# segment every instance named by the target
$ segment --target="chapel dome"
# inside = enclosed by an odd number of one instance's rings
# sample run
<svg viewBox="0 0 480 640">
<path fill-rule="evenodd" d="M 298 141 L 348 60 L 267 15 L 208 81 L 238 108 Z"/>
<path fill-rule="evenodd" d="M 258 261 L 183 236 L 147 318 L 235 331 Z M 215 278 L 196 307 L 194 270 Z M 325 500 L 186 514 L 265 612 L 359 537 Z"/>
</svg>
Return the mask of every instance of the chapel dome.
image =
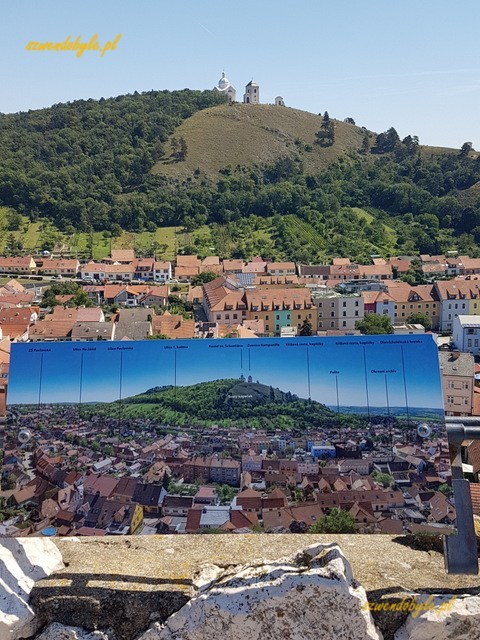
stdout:
<svg viewBox="0 0 480 640">
<path fill-rule="evenodd" d="M 222 71 L 222 76 L 218 83 L 218 87 L 221 89 L 225 89 L 229 87 L 230 86 L 230 82 L 226 76 L 224 71 L 223 73 Z"/>
</svg>

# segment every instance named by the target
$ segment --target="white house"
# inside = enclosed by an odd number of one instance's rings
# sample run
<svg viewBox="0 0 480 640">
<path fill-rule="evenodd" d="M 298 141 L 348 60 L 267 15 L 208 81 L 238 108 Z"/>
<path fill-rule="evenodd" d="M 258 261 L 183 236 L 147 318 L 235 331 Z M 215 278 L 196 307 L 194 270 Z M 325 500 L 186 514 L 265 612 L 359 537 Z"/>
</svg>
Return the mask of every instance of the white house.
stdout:
<svg viewBox="0 0 480 640">
<path fill-rule="evenodd" d="M 480 346 L 480 316 L 474 315 L 460 315 L 453 318 L 453 342 L 455 346 L 459 351 L 472 353 L 475 356 L 479 354 Z"/>
<path fill-rule="evenodd" d="M 155 261 L 153 267 L 153 280 L 157 282 L 165 282 L 171 280 L 172 276 L 172 267 L 171 262 L 167 261 Z"/>
</svg>

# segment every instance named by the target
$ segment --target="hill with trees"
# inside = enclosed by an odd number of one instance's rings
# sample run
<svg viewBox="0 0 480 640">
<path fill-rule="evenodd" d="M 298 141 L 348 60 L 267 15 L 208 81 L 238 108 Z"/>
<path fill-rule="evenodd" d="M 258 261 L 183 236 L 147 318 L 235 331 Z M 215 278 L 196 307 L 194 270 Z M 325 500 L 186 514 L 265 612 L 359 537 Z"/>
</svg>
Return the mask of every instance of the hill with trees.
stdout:
<svg viewBox="0 0 480 640">
<path fill-rule="evenodd" d="M 10 234 L 10 251 L 22 251 L 22 241 L 36 224 L 56 229 L 67 235 L 98 232 L 118 236 L 123 231 L 154 234 L 159 227 L 181 227 L 192 235 L 192 250 L 202 249 L 201 232 L 212 246 L 207 229 L 236 238 L 227 254 L 261 252 L 267 257 L 287 257 L 308 262 L 337 254 L 362 259 L 372 253 L 389 254 L 438 253 L 451 249 L 477 256 L 480 239 L 480 156 L 466 143 L 459 150 L 421 146 L 413 134 L 401 139 L 393 127 L 378 135 L 356 126 L 351 118 L 342 123 L 330 117 L 272 105 L 228 105 L 217 92 L 181 91 L 156 91 L 98 100 L 82 100 L 25 113 L 0 115 L 0 210 L 3 221 L 2 234 Z"/>
<path fill-rule="evenodd" d="M 140 418 L 159 421 L 165 424 L 180 425 L 206 425 L 219 424 L 227 426 L 233 425 L 254 428 L 290 428 L 306 429 L 338 425 L 338 415 L 319 402 L 301 398 L 288 392 L 257 382 L 248 382 L 238 379 L 223 379 L 181 387 L 155 387 L 141 394 L 123 399 L 119 408 L 119 402 L 87 406 L 81 410 L 85 412 L 91 411 L 97 415 L 118 416 L 121 409 L 122 419 L 133 419 Z M 361 419 L 356 416 L 342 417 L 342 426 L 346 423 L 356 424 Z"/>
</svg>

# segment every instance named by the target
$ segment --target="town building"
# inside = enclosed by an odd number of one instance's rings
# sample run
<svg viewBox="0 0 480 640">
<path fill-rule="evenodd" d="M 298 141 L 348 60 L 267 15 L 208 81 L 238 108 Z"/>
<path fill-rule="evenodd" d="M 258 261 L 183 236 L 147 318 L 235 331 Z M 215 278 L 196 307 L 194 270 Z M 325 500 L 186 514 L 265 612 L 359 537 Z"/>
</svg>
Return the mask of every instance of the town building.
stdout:
<svg viewBox="0 0 480 640">
<path fill-rule="evenodd" d="M 317 310 L 313 303 L 311 292 L 303 288 L 270 288 L 266 289 L 246 289 L 245 298 L 247 309 L 247 319 L 256 320 L 263 320 L 266 333 L 281 335 L 282 328 L 289 327 L 297 328 L 297 332 L 306 320 L 310 323 L 314 333 L 317 325 Z"/>
<path fill-rule="evenodd" d="M 435 290 L 440 301 L 441 305 L 441 311 L 440 330 L 446 332 L 451 332 L 453 329 L 454 320 L 457 316 L 466 315 L 480 315 L 480 281 L 451 280 L 449 281 L 437 281 L 435 284 Z"/>
<path fill-rule="evenodd" d="M 473 414 L 474 386 L 474 356 L 470 353 L 462 353 L 459 351 L 439 351 L 439 359 L 445 410 L 446 416 L 468 416 Z"/>
<path fill-rule="evenodd" d="M 326 329 L 343 330 L 354 330 L 356 323 L 364 318 L 364 300 L 360 294 L 341 294 L 331 289 L 321 288 L 312 290 L 312 297 L 313 303 L 317 310 L 317 330 L 321 331 Z"/>
<path fill-rule="evenodd" d="M 463 352 L 467 352 L 472 354 L 475 356 L 479 355 L 480 345 L 480 316 L 470 315 L 459 315 L 453 318 L 453 328 L 452 337 L 455 348 Z"/>
</svg>

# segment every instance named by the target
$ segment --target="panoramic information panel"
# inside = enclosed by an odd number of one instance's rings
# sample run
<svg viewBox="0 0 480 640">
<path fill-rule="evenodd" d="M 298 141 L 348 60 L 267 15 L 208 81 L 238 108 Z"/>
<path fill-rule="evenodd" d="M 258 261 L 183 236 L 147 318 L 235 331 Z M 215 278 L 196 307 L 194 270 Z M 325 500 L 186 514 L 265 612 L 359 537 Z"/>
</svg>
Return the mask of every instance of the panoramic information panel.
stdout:
<svg viewBox="0 0 480 640">
<path fill-rule="evenodd" d="M 231 512 L 245 513 L 242 492 L 246 487 L 259 493 L 254 530 L 288 529 L 288 517 L 276 521 L 268 510 L 270 489 L 277 489 L 280 506 L 289 507 L 289 520 L 303 523 L 307 528 L 337 508 L 347 512 L 357 532 L 395 533 L 422 528 L 446 533 L 454 526 L 455 510 L 448 500 L 449 464 L 437 348 L 430 335 L 325 338 L 193 340 L 157 340 L 133 342 L 82 342 L 12 344 L 3 472 L 4 485 L 13 490 L 9 498 L 14 524 L 49 535 L 119 533 L 187 532 L 205 529 L 236 529 Z M 423 491 L 431 492 L 431 505 L 414 499 Z M 202 518 L 195 520 L 189 511 L 203 504 Z M 174 496 L 183 495 L 182 506 L 174 513 Z"/>
</svg>

